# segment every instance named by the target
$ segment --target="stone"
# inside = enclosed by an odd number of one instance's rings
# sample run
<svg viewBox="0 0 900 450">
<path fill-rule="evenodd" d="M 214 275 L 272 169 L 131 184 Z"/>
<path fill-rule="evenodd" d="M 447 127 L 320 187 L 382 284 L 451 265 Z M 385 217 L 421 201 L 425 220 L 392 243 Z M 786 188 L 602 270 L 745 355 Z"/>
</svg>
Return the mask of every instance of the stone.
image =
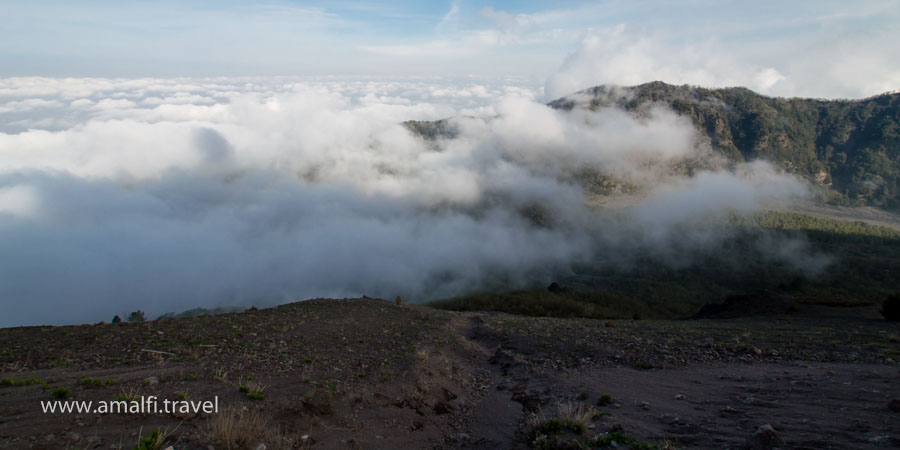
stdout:
<svg viewBox="0 0 900 450">
<path fill-rule="evenodd" d="M 785 447 L 785 442 L 772 426 L 769 424 L 765 424 L 760 426 L 748 440 L 745 447 L 752 450 L 771 450 Z"/>
</svg>

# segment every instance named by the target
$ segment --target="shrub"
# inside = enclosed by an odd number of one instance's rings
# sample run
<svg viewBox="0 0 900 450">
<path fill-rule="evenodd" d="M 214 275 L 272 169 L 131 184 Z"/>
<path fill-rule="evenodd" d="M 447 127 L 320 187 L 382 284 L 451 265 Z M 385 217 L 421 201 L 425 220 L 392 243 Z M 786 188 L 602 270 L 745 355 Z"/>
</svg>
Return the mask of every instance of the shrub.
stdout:
<svg viewBox="0 0 900 450">
<path fill-rule="evenodd" d="M 142 322 L 146 321 L 145 314 L 142 310 L 138 310 L 129 314 L 128 318 L 128 322 Z"/>
<path fill-rule="evenodd" d="M 613 397 L 608 393 L 604 393 L 602 394 L 601 394 L 597 402 L 598 407 L 599 406 L 604 406 L 608 405 L 613 402 Z"/>
<path fill-rule="evenodd" d="M 52 396 L 59 399 L 63 399 L 68 398 L 71 392 L 72 391 L 68 388 L 64 387 L 56 387 L 51 391 Z"/>
<path fill-rule="evenodd" d="M 139 438 L 138 447 L 137 445 L 136 450 L 158 450 L 162 444 L 163 438 L 159 430 L 155 430 L 148 435 Z"/>
<path fill-rule="evenodd" d="M 239 392 L 243 393 L 249 398 L 255 400 L 262 400 L 266 397 L 264 393 L 266 386 L 256 382 L 252 381 L 248 381 L 246 384 L 238 386 Z"/>
</svg>

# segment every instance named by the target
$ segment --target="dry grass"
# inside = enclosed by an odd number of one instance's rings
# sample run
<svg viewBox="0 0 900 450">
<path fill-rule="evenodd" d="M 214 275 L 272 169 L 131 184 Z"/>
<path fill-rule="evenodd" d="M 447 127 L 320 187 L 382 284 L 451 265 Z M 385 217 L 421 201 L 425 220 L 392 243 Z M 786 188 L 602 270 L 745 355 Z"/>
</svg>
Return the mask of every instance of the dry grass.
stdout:
<svg viewBox="0 0 900 450">
<path fill-rule="evenodd" d="M 256 400 L 260 400 L 264 399 L 266 388 L 267 390 L 268 386 L 252 380 L 248 380 L 241 384 L 238 385 L 238 390 L 243 393 L 249 398 Z"/>
<path fill-rule="evenodd" d="M 220 414 L 210 419 L 208 424 L 207 437 L 214 445 L 221 446 L 228 450 L 236 450 L 253 448 L 262 441 L 266 433 L 267 421 L 257 410 L 235 409 L 227 409 Z"/>
<path fill-rule="evenodd" d="M 558 404 L 558 411 L 560 419 L 564 421 L 569 421 L 581 424 L 585 429 L 590 424 L 594 417 L 598 415 L 599 411 L 594 407 L 583 403 L 569 402 L 566 402 Z"/>
<path fill-rule="evenodd" d="M 529 412 L 525 415 L 524 422 L 523 421 L 526 432 L 530 434 L 532 430 L 536 429 L 542 425 L 547 421 L 547 418 L 541 410 L 536 412 Z"/>
<path fill-rule="evenodd" d="M 212 372 L 212 374 L 213 378 L 219 381 L 224 384 L 227 384 L 228 372 L 223 369 L 222 369 L 217 366 Z"/>
</svg>

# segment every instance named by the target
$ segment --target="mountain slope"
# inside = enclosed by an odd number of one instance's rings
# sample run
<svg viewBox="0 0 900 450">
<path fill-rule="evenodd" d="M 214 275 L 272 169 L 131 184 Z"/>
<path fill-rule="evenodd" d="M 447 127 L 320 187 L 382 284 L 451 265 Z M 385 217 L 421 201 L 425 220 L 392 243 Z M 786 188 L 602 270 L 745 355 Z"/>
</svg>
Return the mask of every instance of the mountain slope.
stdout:
<svg viewBox="0 0 900 450">
<path fill-rule="evenodd" d="M 709 137 L 714 150 L 733 161 L 764 159 L 775 162 L 787 170 L 827 189 L 829 199 L 837 203 L 865 204 L 893 209 L 900 208 L 900 93 L 888 93 L 860 100 L 832 100 L 766 97 L 744 88 L 707 89 L 693 86 L 674 86 L 659 81 L 632 87 L 599 86 L 550 102 L 549 107 L 565 110 L 584 108 L 592 110 L 614 106 L 638 113 L 654 105 L 662 104 L 691 119 L 699 132 Z"/>
</svg>

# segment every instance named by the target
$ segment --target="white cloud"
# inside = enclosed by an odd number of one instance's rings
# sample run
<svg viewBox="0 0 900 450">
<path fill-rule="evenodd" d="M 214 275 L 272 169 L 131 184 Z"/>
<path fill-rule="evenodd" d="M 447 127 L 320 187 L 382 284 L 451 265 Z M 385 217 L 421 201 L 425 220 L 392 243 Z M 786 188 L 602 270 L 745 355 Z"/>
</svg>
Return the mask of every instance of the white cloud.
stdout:
<svg viewBox="0 0 900 450">
<path fill-rule="evenodd" d="M 759 42 L 722 42 L 715 35 L 695 38 L 679 36 L 674 30 L 651 31 L 624 24 L 592 30 L 583 37 L 577 50 L 568 56 L 557 72 L 547 79 L 546 92 L 550 99 L 600 84 L 635 85 L 652 81 L 713 87 L 744 86 L 764 94 L 791 97 L 860 98 L 896 89 L 900 84 L 900 50 L 881 44 L 900 38 L 895 30 L 856 34 L 844 31 L 823 32 L 820 38 L 808 43 L 803 39 L 782 42 L 772 39 Z"/>
<path fill-rule="evenodd" d="M 511 287 L 544 281 L 578 261 L 591 260 L 604 242 L 665 247 L 650 224 L 682 224 L 733 209 L 744 211 L 800 194 L 791 178 L 761 166 L 748 166 L 748 174 L 712 171 L 691 181 L 659 170 L 669 162 L 701 156 L 690 122 L 666 110 L 655 110 L 641 119 L 616 110 L 561 112 L 532 101 L 537 92 L 504 80 L 465 80 L 450 84 L 440 80 L 278 79 L 263 78 L 200 80 L 0 80 L 0 85 L 17 86 L 60 105 L 28 112 L 31 125 L 49 120 L 64 128 L 0 131 L 0 304 L 5 313 L 0 325 L 93 321 L 140 308 L 151 314 L 226 304 L 270 304 L 318 296 L 401 295 L 412 301 L 470 292 L 499 279 Z M 574 177 L 586 168 L 648 184 L 641 204 L 623 211 L 632 221 L 612 223 L 592 210 Z M 398 124 L 406 119 L 438 119 L 474 109 L 486 114 L 451 120 L 459 128 L 459 138 L 426 144 Z M 529 212 L 544 213 L 544 225 L 536 225 Z M 704 201 L 711 192 L 731 194 Z"/>
</svg>

